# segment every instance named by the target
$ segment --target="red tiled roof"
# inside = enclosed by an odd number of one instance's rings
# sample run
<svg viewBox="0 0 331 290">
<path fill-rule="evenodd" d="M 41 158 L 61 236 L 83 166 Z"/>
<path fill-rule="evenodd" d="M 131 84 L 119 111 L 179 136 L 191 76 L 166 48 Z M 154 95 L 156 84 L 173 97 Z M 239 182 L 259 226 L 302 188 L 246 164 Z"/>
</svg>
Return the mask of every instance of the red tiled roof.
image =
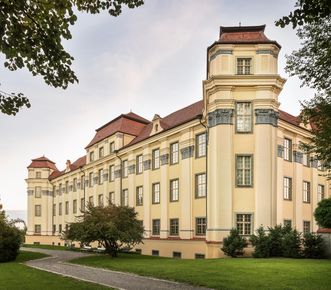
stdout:
<svg viewBox="0 0 331 290">
<path fill-rule="evenodd" d="M 96 130 L 96 133 L 94 137 L 86 147 L 87 148 L 108 137 L 112 135 L 117 132 L 121 132 L 135 136 L 138 136 L 142 130 L 146 125 L 150 123 L 149 121 L 138 115 L 131 112 L 127 114 L 123 114 L 111 121 Z"/>
<path fill-rule="evenodd" d="M 279 111 L 279 118 L 284 121 L 296 126 L 300 126 L 301 120 L 299 116 L 294 116 L 284 111 L 280 110 Z"/>
<path fill-rule="evenodd" d="M 246 26 L 230 27 L 226 27 L 220 26 L 220 35 L 219 40 L 215 43 L 234 44 L 245 44 L 272 43 L 276 45 L 280 48 L 281 46 L 275 41 L 268 39 L 264 33 L 265 25 L 258 26 Z"/>
<path fill-rule="evenodd" d="M 86 163 L 86 155 L 83 156 L 79 158 L 74 162 L 70 165 L 70 172 L 80 168 L 84 166 Z M 60 170 L 56 170 L 49 176 L 49 180 L 51 180 L 61 176 L 65 174 L 66 173 L 65 170 L 59 171 Z"/>
<path fill-rule="evenodd" d="M 177 111 L 165 117 L 160 119 L 160 124 L 163 129 L 161 132 L 175 127 L 190 121 L 197 118 L 198 116 L 202 114 L 203 106 L 203 101 L 201 100 Z M 137 143 L 148 138 L 152 130 L 153 124 L 149 122 L 141 132 L 138 136 L 129 143 L 126 147 Z"/>
<path fill-rule="evenodd" d="M 331 228 L 319 228 L 317 231 L 317 233 L 331 233 Z"/>
<path fill-rule="evenodd" d="M 33 158 L 31 164 L 26 168 L 48 168 L 52 169 L 56 171 L 58 170 L 56 166 L 55 167 L 55 163 L 46 157 L 44 156 L 34 159 Z"/>
</svg>

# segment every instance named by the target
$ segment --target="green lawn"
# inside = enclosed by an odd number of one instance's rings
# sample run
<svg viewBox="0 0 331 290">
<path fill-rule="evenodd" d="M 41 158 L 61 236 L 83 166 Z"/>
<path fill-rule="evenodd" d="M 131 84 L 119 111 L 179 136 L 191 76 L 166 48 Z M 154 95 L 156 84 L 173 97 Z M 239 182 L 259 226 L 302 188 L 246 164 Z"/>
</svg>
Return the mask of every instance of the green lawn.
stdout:
<svg viewBox="0 0 331 290">
<path fill-rule="evenodd" d="M 73 279 L 31 268 L 19 263 L 29 260 L 42 258 L 48 256 L 40 253 L 26 252 L 22 251 L 15 262 L 4 263 L 0 263 L 0 290 L 35 290 L 44 289 L 51 290 L 68 289 L 72 290 L 77 289 L 77 290 L 86 289 L 111 289 L 102 286 Z"/>
<path fill-rule="evenodd" d="M 262 259 L 244 258 L 235 258 L 196 260 L 184 260 L 146 256 L 134 254 L 120 254 L 118 258 L 112 258 L 108 256 L 95 256 L 82 258 L 70 261 L 74 263 L 88 265 L 94 267 L 101 267 L 119 271 L 132 272 L 141 275 L 150 276 L 205 286 L 218 289 L 307 289 L 311 290 L 324 289 L 331 289 L 331 260 L 286 259 L 284 258 Z"/>
</svg>

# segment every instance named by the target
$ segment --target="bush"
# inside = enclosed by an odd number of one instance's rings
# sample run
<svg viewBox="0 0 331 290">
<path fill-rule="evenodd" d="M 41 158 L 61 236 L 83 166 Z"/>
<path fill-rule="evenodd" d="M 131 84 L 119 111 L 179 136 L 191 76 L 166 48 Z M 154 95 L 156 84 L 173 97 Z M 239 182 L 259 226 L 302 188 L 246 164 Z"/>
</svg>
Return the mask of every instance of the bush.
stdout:
<svg viewBox="0 0 331 290">
<path fill-rule="evenodd" d="M 270 256 L 273 257 L 281 257 L 283 254 L 283 249 L 282 242 L 285 231 L 286 232 L 282 226 L 283 225 L 277 225 L 273 228 L 269 227 L 268 230 L 269 228 L 270 247 Z"/>
<path fill-rule="evenodd" d="M 303 254 L 305 258 L 319 259 L 324 257 L 324 251 L 323 238 L 319 235 L 311 233 L 308 233 L 304 235 L 303 245 L 304 249 L 303 250 Z"/>
<path fill-rule="evenodd" d="M 283 257 L 292 258 L 298 258 L 302 257 L 301 250 L 301 233 L 300 233 L 296 230 L 290 230 L 292 231 L 285 232 L 285 233 L 282 240 L 282 255 Z"/>
<path fill-rule="evenodd" d="M 15 260 L 19 252 L 19 249 L 22 242 L 23 238 L 22 232 L 6 219 L 5 215 L 3 211 L 0 211 L 0 262 L 6 262 Z"/>
<path fill-rule="evenodd" d="M 323 228 L 331 228 L 331 196 L 330 198 L 321 200 L 318 204 L 318 205 L 314 213 L 315 218 L 318 225 Z"/>
<path fill-rule="evenodd" d="M 270 256 L 270 244 L 271 246 L 270 240 L 270 236 L 266 234 L 264 229 L 261 225 L 261 227 L 257 229 L 257 235 L 252 235 L 250 239 L 251 242 L 255 249 L 253 253 L 253 257 L 258 258 L 266 258 Z"/>
<path fill-rule="evenodd" d="M 240 255 L 243 255 L 244 251 L 243 249 L 247 246 L 247 242 L 245 238 L 241 237 L 237 229 L 233 228 L 232 230 L 231 228 L 230 234 L 229 236 L 224 238 L 223 241 L 223 246 L 221 249 L 227 256 L 236 257 Z"/>
</svg>

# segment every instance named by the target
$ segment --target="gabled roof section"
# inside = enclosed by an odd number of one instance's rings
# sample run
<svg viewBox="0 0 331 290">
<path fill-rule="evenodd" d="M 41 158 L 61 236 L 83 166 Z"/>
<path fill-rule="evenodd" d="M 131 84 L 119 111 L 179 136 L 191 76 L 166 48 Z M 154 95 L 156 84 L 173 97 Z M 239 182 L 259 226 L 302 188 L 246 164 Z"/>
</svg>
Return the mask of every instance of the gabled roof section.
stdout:
<svg viewBox="0 0 331 290">
<path fill-rule="evenodd" d="M 96 130 L 96 133 L 94 137 L 91 141 L 86 147 L 87 148 L 95 144 L 112 135 L 117 132 L 119 132 L 135 136 L 138 136 L 142 130 L 146 125 L 151 122 L 142 117 L 132 112 L 126 114 L 122 114 L 119 116 Z"/>
<path fill-rule="evenodd" d="M 279 118 L 284 121 L 291 124 L 296 126 L 300 126 L 301 120 L 300 116 L 294 116 L 284 111 L 280 110 L 279 111 Z"/>
<path fill-rule="evenodd" d="M 26 168 L 49 168 L 56 171 L 58 170 L 56 166 L 55 167 L 55 163 L 46 157 L 44 156 L 34 159 L 33 158 L 31 164 Z"/>
<path fill-rule="evenodd" d="M 71 164 L 70 165 L 70 171 L 68 173 L 75 170 L 80 168 L 86 165 L 86 156 L 84 155 L 76 160 L 76 161 Z M 60 170 L 56 170 L 49 176 L 49 180 L 52 180 L 65 174 L 66 174 L 65 170 L 59 171 Z"/>
<path fill-rule="evenodd" d="M 220 33 L 219 40 L 215 43 L 232 44 L 260 44 L 269 43 L 274 44 L 281 49 L 281 46 L 275 41 L 268 39 L 264 33 L 265 25 L 261 25 L 259 26 L 246 26 L 228 27 L 220 26 Z"/>
<path fill-rule="evenodd" d="M 160 123 L 163 129 L 161 132 L 168 130 L 188 122 L 197 118 L 202 114 L 203 106 L 203 100 L 201 100 L 177 111 L 163 118 L 160 118 Z M 142 131 L 139 136 L 132 140 L 126 147 L 130 146 L 146 139 L 149 138 L 153 128 L 153 123 L 148 123 Z"/>
</svg>

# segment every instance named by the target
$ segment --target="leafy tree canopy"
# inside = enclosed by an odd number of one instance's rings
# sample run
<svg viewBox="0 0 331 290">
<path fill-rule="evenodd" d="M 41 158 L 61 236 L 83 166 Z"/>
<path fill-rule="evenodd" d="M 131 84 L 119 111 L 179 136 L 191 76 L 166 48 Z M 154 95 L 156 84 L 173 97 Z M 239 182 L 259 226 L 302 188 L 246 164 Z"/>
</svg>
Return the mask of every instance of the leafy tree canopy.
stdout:
<svg viewBox="0 0 331 290">
<path fill-rule="evenodd" d="M 64 233 L 64 238 L 69 240 L 81 242 L 83 244 L 89 244 L 92 242 L 97 242 L 105 248 L 107 253 L 115 257 L 121 248 L 131 248 L 135 245 L 142 242 L 144 229 L 140 222 L 137 219 L 137 214 L 133 208 L 121 206 L 110 205 L 106 207 L 99 206 L 95 207 L 91 204 L 89 204 L 84 214 L 78 218 L 77 222 L 70 224 L 69 229 Z"/>
<path fill-rule="evenodd" d="M 318 205 L 314 213 L 314 216 L 318 225 L 323 228 L 331 228 L 331 198 L 327 198 L 329 199 L 324 199 L 318 203 Z"/>
<path fill-rule="evenodd" d="M 143 4 L 143 0 L 58 0 L 54 1 L 48 0 L 0 0 L 0 50 L 5 56 L 4 66 L 12 71 L 26 67 L 34 76 L 40 75 L 48 85 L 65 89 L 70 83 L 79 82 L 75 72 L 70 68 L 74 59 L 63 47 L 62 41 L 71 39 L 72 35 L 69 28 L 74 25 L 77 20 L 77 11 L 95 14 L 99 13 L 105 10 L 112 16 L 117 16 L 121 14 L 123 5 L 133 9 Z M 15 115 L 21 107 L 25 106 L 30 107 L 28 99 L 21 94 L 14 94 L 10 96 L 0 92 L 0 111 L 5 114 L 11 115 Z"/>
</svg>

